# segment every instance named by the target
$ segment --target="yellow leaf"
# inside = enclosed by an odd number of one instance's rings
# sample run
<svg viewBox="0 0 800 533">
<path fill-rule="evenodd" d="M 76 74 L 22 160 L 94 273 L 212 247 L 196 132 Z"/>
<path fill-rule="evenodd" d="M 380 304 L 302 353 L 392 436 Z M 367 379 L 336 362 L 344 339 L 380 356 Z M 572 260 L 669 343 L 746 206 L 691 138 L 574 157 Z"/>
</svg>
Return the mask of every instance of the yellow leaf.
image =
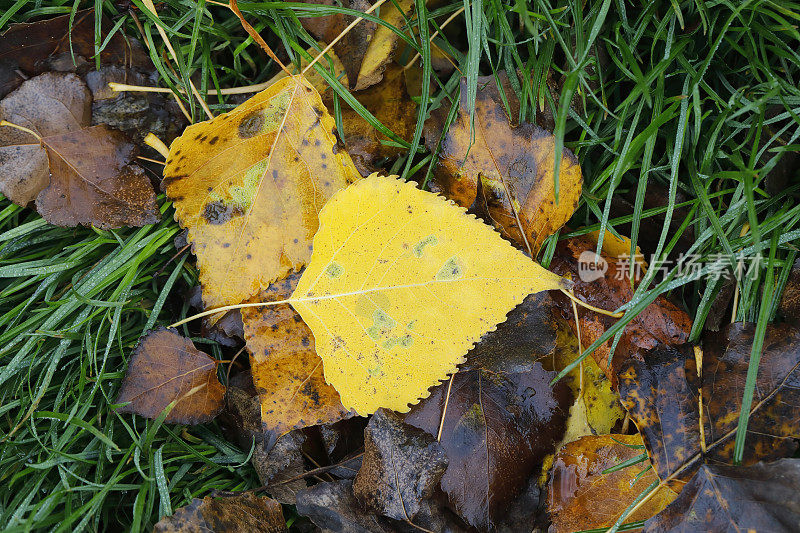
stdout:
<svg viewBox="0 0 800 533">
<path fill-rule="evenodd" d="M 373 174 L 334 196 L 320 213 L 320 228 L 314 240 L 314 255 L 289 301 L 314 333 L 317 352 L 323 360 L 325 379 L 338 390 L 343 406 L 365 416 L 382 407 L 405 412 L 457 367 L 473 344 L 505 318 L 506 314 L 531 293 L 563 287 L 566 281 L 541 267 L 514 248 L 489 227 L 442 197 L 420 190 L 413 183 Z"/>
<path fill-rule="evenodd" d="M 583 360 L 582 369 L 580 365 L 569 373 L 569 385 L 575 394 L 576 400 L 571 410 L 567 425 L 567 432 L 561 444 L 568 443 L 585 435 L 610 433 L 615 424 L 624 418 L 624 411 L 620 402 L 619 394 L 612 389 L 611 382 L 593 358 L 588 357 Z M 580 354 L 576 338 L 567 325 L 562 323 L 558 328 L 556 348 L 553 358 L 554 370 L 559 371 L 575 360 Z M 581 380 L 581 369 L 583 373 Z"/>
<path fill-rule="evenodd" d="M 602 246 L 602 253 L 612 257 L 618 258 L 630 257 L 631 253 L 631 241 L 628 237 L 622 236 L 618 237 L 609 231 L 605 231 Z M 646 273 L 647 264 L 639 246 L 636 246 L 634 259 L 639 265 L 641 274 Z M 596 230 L 585 235 L 596 243 L 599 241 L 600 231 Z"/>
<path fill-rule="evenodd" d="M 367 49 L 361 65 L 358 77 L 354 90 L 361 90 L 377 83 L 383 78 L 385 68 L 392 59 L 399 37 L 394 31 L 382 25 L 378 25 Z M 402 9 L 397 9 L 394 1 L 387 1 L 380 7 L 380 18 L 401 31 L 405 24 L 405 18 L 414 4 L 414 0 L 397 0 L 396 4 Z"/>
<path fill-rule="evenodd" d="M 334 119 L 328 113 L 314 87 L 302 75 L 280 80 L 238 107 L 209 121 L 190 126 L 171 146 L 164 173 L 163 185 L 176 210 L 175 219 L 188 230 L 188 238 L 197 256 L 205 306 L 212 307 L 239 303 L 266 288 L 270 283 L 303 266 L 311 256 L 311 243 L 318 226 L 318 211 L 334 193 L 359 177 L 348 154 L 338 148 Z"/>
</svg>

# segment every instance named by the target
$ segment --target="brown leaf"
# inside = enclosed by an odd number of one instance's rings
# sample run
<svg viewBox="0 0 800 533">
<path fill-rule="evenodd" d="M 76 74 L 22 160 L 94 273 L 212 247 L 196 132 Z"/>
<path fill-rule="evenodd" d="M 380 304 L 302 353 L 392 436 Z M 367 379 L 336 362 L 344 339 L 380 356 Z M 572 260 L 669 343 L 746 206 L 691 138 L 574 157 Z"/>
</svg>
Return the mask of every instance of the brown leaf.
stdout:
<svg viewBox="0 0 800 533">
<path fill-rule="evenodd" d="M 341 480 L 337 481 L 320 483 L 297 494 L 297 511 L 300 515 L 308 517 L 324 532 L 354 533 L 420 533 L 421 528 L 439 533 L 462 533 L 463 529 L 455 523 L 457 521 L 447 511 L 431 501 L 423 501 L 421 510 L 413 522 L 401 522 L 373 515 L 361 507 L 352 490 L 352 480 Z"/>
<path fill-rule="evenodd" d="M 225 387 L 217 380 L 217 364 L 210 356 L 196 349 L 191 341 L 181 336 L 176 330 L 161 327 L 150 332 L 141 340 L 134 351 L 116 403 L 130 402 L 118 411 L 138 414 L 155 420 L 170 403 L 176 403 L 165 419 L 169 423 L 198 424 L 211 421 L 222 409 Z"/>
<path fill-rule="evenodd" d="M 675 501 L 659 514 L 645 522 L 643 532 L 652 533 L 701 531 L 716 532 L 764 532 L 795 531 L 800 523 L 800 501 L 797 496 L 800 489 L 800 459 L 783 459 L 769 464 L 761 463 L 746 467 L 735 467 L 719 465 L 703 465 L 681 492 Z"/>
<path fill-rule="evenodd" d="M 652 462 L 662 480 L 674 474 L 670 486 L 679 489 L 697 469 L 701 458 L 698 399 L 699 381 L 694 355 L 688 347 L 674 348 L 661 346 L 645 354 L 643 361 L 630 360 L 621 367 L 619 385 L 622 401 L 642 434 Z M 798 445 L 793 439 L 800 437 L 800 387 L 800 332 L 789 325 L 768 325 L 760 362 L 745 444 L 744 464 L 752 464 L 760 460 L 771 460 L 791 455 Z M 704 406 L 703 417 L 707 447 L 705 460 L 714 464 L 732 464 L 734 441 L 754 336 L 754 326 L 736 323 L 716 334 L 708 336 L 704 342 L 702 388 Z"/>
<path fill-rule="evenodd" d="M 797 259 L 793 265 L 782 296 L 780 301 L 779 308 L 780 313 L 788 320 L 796 322 L 800 321 L 800 259 Z"/>
<path fill-rule="evenodd" d="M 488 333 L 467 357 L 467 366 L 453 376 L 441 440 L 450 464 L 441 481 L 442 490 L 448 495 L 451 508 L 471 526 L 486 529 L 498 523 L 508 506 L 524 489 L 544 457 L 553 450 L 563 433 L 572 394 L 566 384 L 559 382 L 552 388 L 549 383 L 556 373 L 546 371 L 535 359 L 536 354 L 529 351 L 527 361 L 521 350 L 500 348 L 503 337 L 510 336 L 512 326 L 524 319 L 523 313 L 537 307 L 532 305 L 515 318 L 516 309 L 510 314 L 507 329 L 502 325 L 494 332 Z M 446 383 L 432 390 L 431 396 L 412 409 L 404 421 L 434 435 L 438 434 L 450 383 Z M 496 347 L 493 355 L 483 345 Z M 517 343 L 509 338 L 509 346 Z M 524 330 L 518 333 L 525 339 Z M 473 352 L 480 356 L 473 359 Z"/>
<path fill-rule="evenodd" d="M 561 158 L 559 204 L 555 203 L 554 155 L 555 141 L 553 135 L 532 124 L 525 123 L 513 128 L 499 97 L 493 77 L 479 78 L 479 88 L 475 102 L 474 133 L 470 114 L 466 78 L 461 81 L 461 97 L 458 115 L 442 140 L 433 187 L 461 206 L 470 207 L 507 237 L 535 255 L 544 239 L 560 228 L 573 214 L 581 195 L 582 176 L 578 161 L 569 150 L 564 150 Z M 426 146 L 433 152 L 439 140 L 447 117 L 447 109 L 441 108 L 434 112 L 425 127 Z"/>
<path fill-rule="evenodd" d="M 348 533 L 392 533 L 396 531 L 387 520 L 373 516 L 360 507 L 352 492 L 352 480 L 340 480 L 338 481 L 320 483 L 312 487 L 299 492 L 297 498 L 297 512 L 301 515 L 310 518 L 322 531 Z"/>
<path fill-rule="evenodd" d="M 365 448 L 362 466 L 358 472 L 353 483 L 353 492 L 366 508 L 382 515 L 398 520 L 413 520 L 420 510 L 422 501 L 431 497 L 447 467 L 447 459 L 443 450 L 434 437 L 417 428 L 404 424 L 398 414 L 380 408 L 372 417 L 365 431 Z"/>
<path fill-rule="evenodd" d="M 370 43 L 378 26 L 374 21 L 362 20 L 334 45 L 333 50 L 344 66 L 349 82 L 350 89 L 354 89 L 356 85 L 361 66 Z M 355 17 L 338 13 L 319 17 L 305 17 L 300 19 L 302 26 L 316 39 L 329 43 L 336 39 L 355 18 Z M 301 0 L 305 3 L 329 6 L 338 6 L 363 12 L 370 8 L 372 4 L 367 0 L 341 0 L 341 3 L 331 0 Z"/>
<path fill-rule="evenodd" d="M 257 533 L 278 533 L 288 531 L 280 503 L 270 498 L 256 496 L 249 492 L 243 492 L 234 496 L 194 498 L 189 505 L 177 509 L 173 515 L 161 519 L 154 527 L 154 533 L 226 533 L 238 531 Z"/>
<path fill-rule="evenodd" d="M 12 24 L 0 37 L 0 72 L 13 72 L 19 70 L 31 77 L 50 70 L 73 71 L 80 65 L 87 66 L 95 54 L 95 20 L 93 8 L 76 12 L 71 22 L 72 15 L 68 14 L 45 20 L 29 23 Z M 144 67 L 149 65 L 149 58 L 139 42 L 124 35 L 121 31 L 116 31 L 100 52 L 100 59 L 103 64 Z M 11 91 L 21 82 L 22 78 L 11 76 L 0 76 L 0 98 Z M 113 24 L 104 16 L 101 20 L 101 32 L 105 39 Z M 73 54 L 78 64 L 73 63 Z"/>
<path fill-rule="evenodd" d="M 76 131 L 90 124 L 91 116 L 91 96 L 83 82 L 75 74 L 46 73 L 26 81 L 22 86 L 0 102 L 0 119 L 32 130 L 42 137 L 53 136 Z M 11 127 L 0 127 L 0 191 L 14 203 L 24 206 L 31 202 L 49 184 L 49 170 L 47 153 L 37 140 L 27 133 Z"/>
<path fill-rule="evenodd" d="M 395 64 L 391 64 L 386 68 L 384 80 L 369 88 L 354 94 L 358 101 L 384 125 L 403 139 L 408 140 L 412 137 L 416 121 L 416 106 L 407 92 L 403 68 Z M 381 142 L 390 139 L 380 133 L 347 104 L 342 101 L 342 135 L 346 147 L 361 175 L 367 175 L 374 171 L 377 160 L 398 155 L 403 151 L 400 147 L 386 145 Z M 333 108 L 332 95 L 328 95 L 324 100 L 329 109 Z"/>
<path fill-rule="evenodd" d="M 251 357 L 253 380 L 261 402 L 261 419 L 267 429 L 279 435 L 293 429 L 333 422 L 354 415 L 342 406 L 338 392 L 324 380 L 322 360 L 315 351 L 313 333 L 291 306 L 275 306 L 242 309 L 242 318 L 245 330 L 245 338 Z M 301 277 L 302 271 L 274 283 L 257 297 L 258 301 L 282 300 L 290 297 Z"/>
<path fill-rule="evenodd" d="M 37 210 L 49 223 L 62 226 L 90 225 L 105 229 L 133 226 L 137 227 L 158 222 L 160 218 L 155 192 L 143 169 L 135 163 L 136 148 L 123 134 L 100 125 L 57 136 L 43 138 L 41 142 L 47 150 L 50 164 L 51 184 L 39 194 L 36 200 Z"/>
<path fill-rule="evenodd" d="M 262 485 L 266 487 L 270 495 L 281 503 L 294 504 L 296 492 L 307 487 L 302 475 L 306 469 L 302 451 L 307 437 L 300 431 L 293 431 L 278 438 L 274 432 L 265 430 L 262 425 L 258 398 L 250 395 L 242 389 L 230 386 L 227 396 L 227 406 L 223 417 L 241 448 L 247 450 L 253 449 L 251 461 Z M 283 482 L 290 479 L 294 481 Z"/>
<path fill-rule="evenodd" d="M 659 480 L 653 470 L 645 471 L 650 465 L 646 457 L 639 463 L 605 474 L 604 471 L 644 453 L 641 436 L 637 435 L 615 435 L 585 436 L 562 447 L 556 455 L 548 488 L 548 509 L 552 518 L 551 533 L 611 527 L 626 508 L 652 483 Z M 665 486 L 642 507 L 626 519 L 627 522 L 645 519 L 659 512 L 675 498 L 676 494 Z"/>
<path fill-rule="evenodd" d="M 610 366 L 609 359 L 612 340 L 608 341 L 596 349 L 592 354 L 597 363 L 606 373 L 615 388 L 617 384 L 617 371 L 627 358 L 640 358 L 642 353 L 660 344 L 677 345 L 687 342 L 691 326 L 691 320 L 685 312 L 665 298 L 659 297 L 632 320 L 625 328 Z M 584 281 L 578 273 L 579 260 L 583 252 L 595 253 L 596 243 L 584 237 L 573 237 L 559 242 L 550 265 L 551 270 L 563 276 L 571 276 L 574 283 L 573 289 L 577 297 L 583 301 L 603 309 L 613 310 L 630 301 L 634 294 L 627 272 L 627 266 L 615 257 L 601 253 L 608 267 L 603 277 L 590 281 Z M 579 308 L 580 331 L 583 347 L 589 346 L 619 319 Z M 553 294 L 561 309 L 563 316 L 575 332 L 576 328 L 571 301 L 561 294 Z M 624 274 L 618 280 L 618 273 Z"/>
</svg>

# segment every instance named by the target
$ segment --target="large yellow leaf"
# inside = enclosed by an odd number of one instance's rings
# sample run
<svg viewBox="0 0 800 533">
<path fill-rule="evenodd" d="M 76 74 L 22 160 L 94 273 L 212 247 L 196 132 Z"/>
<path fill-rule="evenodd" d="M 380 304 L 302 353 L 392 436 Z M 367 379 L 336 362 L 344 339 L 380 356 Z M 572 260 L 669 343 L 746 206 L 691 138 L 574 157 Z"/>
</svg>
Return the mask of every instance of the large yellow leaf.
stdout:
<svg viewBox="0 0 800 533">
<path fill-rule="evenodd" d="M 178 223 L 189 230 L 188 239 L 197 255 L 205 306 L 212 307 L 239 303 L 266 288 L 271 282 L 304 265 L 311 256 L 311 242 L 317 230 L 319 210 L 334 193 L 359 177 L 348 154 L 339 148 L 334 120 L 328 113 L 314 87 L 301 75 L 278 81 L 235 109 L 208 121 L 191 126 L 172 144 L 164 173 L 164 186 L 168 197 L 174 201 Z"/>
<path fill-rule="evenodd" d="M 325 379 L 338 390 L 343 406 L 366 416 L 382 406 L 403 413 L 455 369 L 475 342 L 505 319 L 506 314 L 531 293 L 561 287 L 566 281 L 546 270 L 507 243 L 494 230 L 444 198 L 417 188 L 414 183 L 373 175 L 336 194 L 320 213 L 320 228 L 314 240 L 314 255 L 289 301 L 313 331 L 318 355 L 323 359 Z"/>
</svg>

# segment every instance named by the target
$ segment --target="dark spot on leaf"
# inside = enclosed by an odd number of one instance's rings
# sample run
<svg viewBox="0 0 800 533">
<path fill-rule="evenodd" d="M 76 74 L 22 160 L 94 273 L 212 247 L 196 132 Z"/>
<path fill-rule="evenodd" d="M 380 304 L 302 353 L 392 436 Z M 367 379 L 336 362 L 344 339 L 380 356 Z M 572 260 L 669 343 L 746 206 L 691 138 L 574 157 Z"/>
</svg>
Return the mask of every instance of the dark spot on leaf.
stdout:
<svg viewBox="0 0 800 533">
<path fill-rule="evenodd" d="M 220 225 L 229 221 L 235 217 L 242 216 L 243 212 L 239 208 L 232 205 L 227 205 L 222 202 L 216 201 L 218 202 L 212 202 L 206 205 L 203 211 L 203 218 L 209 223 L 215 225 Z"/>
<path fill-rule="evenodd" d="M 245 139 L 253 137 L 260 132 L 263 128 L 265 121 L 264 117 L 260 110 L 256 110 L 244 118 L 240 123 L 238 129 L 238 133 L 240 137 Z"/>
</svg>

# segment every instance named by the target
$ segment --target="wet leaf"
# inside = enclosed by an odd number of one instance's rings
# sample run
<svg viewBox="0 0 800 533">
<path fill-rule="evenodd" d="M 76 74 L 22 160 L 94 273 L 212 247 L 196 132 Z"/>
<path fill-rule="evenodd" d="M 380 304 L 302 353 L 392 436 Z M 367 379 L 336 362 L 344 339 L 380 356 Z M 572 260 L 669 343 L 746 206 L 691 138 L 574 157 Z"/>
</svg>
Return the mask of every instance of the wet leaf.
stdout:
<svg viewBox="0 0 800 533">
<path fill-rule="evenodd" d="M 338 392 L 325 382 L 322 359 L 316 354 L 313 334 L 297 312 L 288 306 L 249 308 L 241 310 L 247 344 L 251 357 L 253 380 L 261 402 L 261 419 L 267 430 L 273 431 L 278 435 L 293 429 L 333 422 L 352 415 L 342 406 Z M 283 300 L 289 297 L 300 279 L 299 272 L 271 285 L 257 297 L 259 301 Z"/>
<path fill-rule="evenodd" d="M 645 456 L 642 461 L 612 472 L 602 473 L 626 461 L 630 461 L 644 453 L 641 436 L 637 435 L 613 435 L 585 436 L 562 447 L 556 455 L 548 488 L 548 509 L 552 518 L 551 533 L 611 527 L 627 507 L 650 485 L 658 479 L 653 470 L 645 471 L 651 465 Z M 650 517 L 659 512 L 676 498 L 676 494 L 665 486 L 642 507 L 626 519 L 626 522 L 642 520 Z"/>
<path fill-rule="evenodd" d="M 93 8 L 75 12 L 71 22 L 72 15 L 68 14 L 45 20 L 29 23 L 12 24 L 0 37 L 0 81 L 0 98 L 13 89 L 25 79 L 15 75 L 4 76 L 19 70 L 28 76 L 34 76 L 50 70 L 73 71 L 80 67 L 89 68 L 88 62 L 95 56 L 95 20 Z M 149 67 L 149 59 L 138 41 L 124 36 L 123 31 L 117 31 L 102 48 L 100 59 L 103 64 L 111 64 L 130 67 Z M 101 29 L 104 39 L 113 26 L 104 16 L 101 20 Z"/>
<path fill-rule="evenodd" d="M 234 110 L 208 121 L 190 126 L 172 145 L 164 172 L 163 186 L 176 208 L 176 220 L 189 230 L 188 239 L 197 257 L 206 308 L 240 303 L 268 287 L 270 283 L 303 266 L 311 256 L 311 243 L 318 226 L 318 211 L 335 192 L 359 177 L 349 156 L 339 148 L 333 119 L 328 113 L 315 89 L 301 76 L 281 79 Z"/>
<path fill-rule="evenodd" d="M 365 448 L 362 466 L 354 479 L 353 492 L 366 508 L 384 516 L 399 520 L 414 519 L 420 510 L 422 501 L 431 497 L 447 467 L 447 459 L 443 450 L 433 436 L 417 428 L 404 424 L 401 418 L 393 412 L 380 409 L 371 418 L 365 432 Z"/>
<path fill-rule="evenodd" d="M 371 514 L 362 507 L 354 496 L 352 490 L 352 480 L 340 480 L 338 481 L 321 483 L 300 492 L 297 497 L 297 511 L 300 515 L 309 517 L 322 531 L 342 533 L 420 533 L 420 528 L 440 533 L 462 533 L 464 530 L 456 524 L 452 516 L 433 501 L 423 501 L 421 510 L 413 522 L 397 521 Z"/>
<path fill-rule="evenodd" d="M 800 501 L 797 497 L 800 486 L 800 459 L 783 459 L 772 463 L 761 463 L 746 467 L 735 467 L 719 465 L 703 465 L 681 492 L 677 499 L 662 512 L 645 523 L 644 532 L 712 531 L 717 532 L 762 532 L 795 531 L 800 523 Z"/>
<path fill-rule="evenodd" d="M 130 402 L 118 411 L 133 413 L 152 419 L 157 418 L 167 406 L 176 402 L 164 421 L 169 423 L 198 424 L 211 421 L 222 409 L 225 388 L 217 379 L 217 364 L 210 356 L 196 349 L 191 341 L 183 337 L 175 330 L 161 327 L 147 334 L 139 343 L 134 351 L 116 403 Z"/>
<path fill-rule="evenodd" d="M 701 439 L 698 393 L 701 383 L 697 375 L 694 353 L 686 346 L 679 349 L 662 346 L 645 354 L 643 361 L 630 360 L 620 369 L 620 392 L 623 403 L 642 434 L 653 464 L 661 480 L 676 474 L 670 485 L 678 490 L 692 475 L 700 464 Z M 800 370 L 800 332 L 786 324 L 768 326 L 758 372 L 745 445 L 744 464 L 752 464 L 760 460 L 771 460 L 791 455 L 798 446 L 793 439 L 800 437 Z M 703 346 L 702 392 L 704 405 L 703 418 L 707 446 L 706 461 L 713 464 L 732 464 L 734 442 L 755 328 L 751 325 L 733 324 L 716 334 L 706 336 Z"/>
<path fill-rule="evenodd" d="M 627 358 L 641 358 L 642 353 L 660 344 L 677 345 L 687 342 L 691 326 L 691 320 L 686 312 L 665 298 L 659 297 L 632 320 L 625 328 L 610 365 L 609 356 L 613 339 L 598 347 L 592 354 L 599 367 L 606 373 L 615 388 L 617 384 L 617 371 Z M 577 297 L 583 301 L 604 309 L 613 310 L 629 302 L 633 296 L 627 265 L 615 257 L 604 253 L 600 254 L 607 267 L 603 275 L 590 281 L 584 281 L 579 272 L 580 255 L 588 252 L 593 259 L 597 244 L 589 238 L 574 237 L 559 242 L 550 265 L 551 269 L 563 276 L 570 276 L 574 283 L 573 289 Z M 614 318 L 578 307 L 581 339 L 584 347 L 589 346 L 618 320 Z M 554 295 L 562 310 L 562 315 L 575 333 L 576 327 L 571 301 L 562 295 Z"/>
<path fill-rule="evenodd" d="M 92 124 L 103 124 L 123 132 L 139 146 L 144 146 L 144 138 L 151 132 L 168 144 L 175 139 L 188 124 L 173 98 L 163 93 L 114 91 L 109 86 L 109 82 L 145 86 L 157 86 L 158 74 L 154 69 L 133 69 L 115 66 L 105 66 L 98 70 L 90 71 L 84 78 L 88 87 L 92 94 Z"/>
<path fill-rule="evenodd" d="M 90 124 L 91 116 L 91 96 L 83 82 L 74 74 L 47 73 L 26 81 L 22 86 L 0 102 L 0 119 L 32 130 L 42 137 L 53 136 L 76 131 Z M 0 127 L 0 191 L 14 203 L 24 206 L 31 202 L 49 183 L 49 168 L 47 152 L 43 146 L 30 134 L 11 127 Z"/>
<path fill-rule="evenodd" d="M 136 147 L 121 133 L 101 125 L 57 136 L 43 138 L 42 143 L 46 148 L 50 165 L 50 185 L 37 195 L 36 204 L 37 210 L 49 223 L 62 226 L 90 225 L 105 229 L 153 224 L 160 220 L 160 212 L 156 203 L 156 196 L 149 179 L 142 168 L 135 163 Z"/>
<path fill-rule="evenodd" d="M 352 492 L 352 480 L 340 480 L 338 481 L 320 483 L 312 487 L 299 492 L 297 499 L 297 511 L 300 515 L 308 517 L 323 531 L 347 533 L 394 533 L 394 530 L 386 520 L 373 516 L 360 507 Z"/>
<path fill-rule="evenodd" d="M 154 527 L 154 533 L 226 533 L 236 531 L 245 531 L 255 533 L 279 533 L 288 531 L 280 503 L 270 498 L 256 496 L 248 491 L 234 496 L 194 498 L 189 505 L 177 509 L 173 515 L 161 519 Z"/>
<path fill-rule="evenodd" d="M 796 322 L 800 321 L 800 259 L 795 261 L 792 267 L 780 301 L 779 308 L 780 313 L 788 320 Z"/>
<path fill-rule="evenodd" d="M 379 24 L 368 47 L 359 72 L 357 82 L 350 86 L 355 90 L 362 90 L 380 82 L 388 65 L 392 61 L 399 39 L 398 35 L 392 30 Z M 402 31 L 406 25 L 406 17 L 409 17 L 415 0 L 394 0 L 384 3 L 380 8 L 380 18 L 388 24 Z"/>
<path fill-rule="evenodd" d="M 290 432 L 278 437 L 274 431 L 266 430 L 261 421 L 260 403 L 257 397 L 249 395 L 245 390 L 231 386 L 228 390 L 226 408 L 223 418 L 242 450 L 252 450 L 251 462 L 261 483 L 272 497 L 285 504 L 294 504 L 297 491 L 305 489 L 307 485 L 302 475 L 305 470 L 305 462 L 303 456 L 303 446 L 307 440 L 305 434 L 298 430 Z"/>
<path fill-rule="evenodd" d="M 366 20 L 362 20 L 345 34 L 333 47 L 336 56 L 342 60 L 349 81 L 350 89 L 354 88 L 369 46 L 379 24 Z M 316 39 L 329 43 L 333 42 L 353 21 L 355 17 L 338 13 L 319 17 L 305 17 L 300 19 L 302 26 Z M 372 4 L 367 0 L 341 0 L 341 3 L 330 0 L 303 0 L 304 3 L 329 6 L 338 6 L 363 12 L 370 8 Z"/>
<path fill-rule="evenodd" d="M 572 370 L 568 375 L 568 384 L 572 390 L 575 400 L 570 410 L 567 427 L 562 443 L 568 443 L 587 435 L 601 435 L 609 433 L 625 416 L 619 395 L 611 386 L 611 382 L 592 358 L 586 358 L 581 365 Z M 559 371 L 563 369 L 580 355 L 576 340 L 565 323 L 560 330 L 560 339 L 554 352 L 554 368 Z"/>
<path fill-rule="evenodd" d="M 384 125 L 403 139 L 408 140 L 412 138 L 416 122 L 416 105 L 407 93 L 403 68 L 395 64 L 391 64 L 387 67 L 384 79 L 379 83 L 369 88 L 354 94 L 358 101 Z M 349 153 L 360 172 L 365 175 L 374 171 L 376 162 L 382 158 L 397 156 L 404 151 L 387 137 L 380 133 L 347 104 L 342 102 L 342 115 L 343 139 Z M 326 97 L 326 103 L 332 108 L 332 97 Z"/>
<path fill-rule="evenodd" d="M 469 353 L 466 367 L 452 377 L 452 387 L 448 382 L 434 389 L 430 397 L 419 404 L 405 417 L 405 421 L 434 435 L 438 434 L 446 401 L 447 407 L 440 441 L 450 463 L 440 485 L 447 495 L 452 509 L 470 525 L 482 529 L 492 528 L 501 521 L 511 502 L 524 491 L 529 481 L 546 455 L 552 452 L 563 434 L 571 397 L 569 389 L 562 381 L 551 387 L 549 382 L 555 374 L 545 370 L 530 351 L 526 362 L 519 352 L 509 356 L 500 348 L 493 358 L 487 356 L 481 345 L 495 345 L 502 332 L 498 330 L 486 335 L 474 350 L 484 354 L 475 359 Z"/>
<path fill-rule="evenodd" d="M 333 197 L 320 213 L 320 228 L 314 240 L 314 255 L 289 301 L 314 333 L 317 354 L 323 359 L 325 378 L 340 393 L 343 406 L 366 416 L 381 407 L 404 412 L 455 369 L 471 346 L 529 294 L 563 286 L 564 280 L 550 273 L 505 242 L 492 229 L 440 197 L 395 178 L 374 175 L 357 182 Z"/>
<path fill-rule="evenodd" d="M 560 228 L 573 215 L 581 195 L 582 175 L 577 160 L 571 152 L 564 150 L 560 170 L 559 203 L 555 202 L 554 156 L 555 142 L 553 135 L 532 124 L 525 123 L 513 128 L 499 97 L 493 77 L 480 79 L 475 105 L 474 132 L 470 115 L 466 79 L 461 81 L 461 98 L 457 117 L 442 140 L 435 176 L 434 188 L 463 207 L 469 207 L 524 249 L 530 248 L 535 256 L 543 240 Z M 427 147 L 433 152 L 440 139 L 448 111 L 440 107 L 426 124 L 425 138 Z"/>
</svg>

